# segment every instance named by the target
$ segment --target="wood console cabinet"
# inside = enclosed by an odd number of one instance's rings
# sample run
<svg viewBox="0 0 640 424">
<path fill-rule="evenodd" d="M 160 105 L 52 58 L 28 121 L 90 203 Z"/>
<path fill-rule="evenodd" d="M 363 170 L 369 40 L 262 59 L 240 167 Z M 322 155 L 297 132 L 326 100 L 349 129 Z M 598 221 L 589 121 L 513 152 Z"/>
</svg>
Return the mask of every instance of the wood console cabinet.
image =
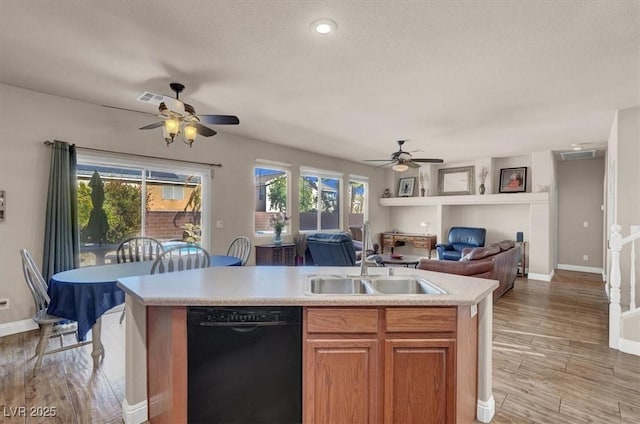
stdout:
<svg viewBox="0 0 640 424">
<path fill-rule="evenodd" d="M 295 266 L 295 243 L 283 243 L 280 245 L 271 244 L 265 245 L 256 245 L 256 265 L 276 265 Z"/>
<path fill-rule="evenodd" d="M 476 400 L 477 341 L 477 318 L 470 315 L 470 307 L 434 307 L 428 308 L 392 307 L 337 308 L 305 307 L 303 359 L 303 423 L 318 424 L 332 422 L 355 423 L 474 423 Z"/>
<path fill-rule="evenodd" d="M 402 233 L 385 232 L 380 234 L 380 239 L 381 253 L 384 253 L 385 248 L 389 248 L 393 253 L 393 248 L 399 243 L 412 243 L 415 248 L 425 249 L 428 250 L 429 257 L 431 256 L 431 252 L 435 247 L 437 243 L 437 235 L 426 235 Z"/>
</svg>

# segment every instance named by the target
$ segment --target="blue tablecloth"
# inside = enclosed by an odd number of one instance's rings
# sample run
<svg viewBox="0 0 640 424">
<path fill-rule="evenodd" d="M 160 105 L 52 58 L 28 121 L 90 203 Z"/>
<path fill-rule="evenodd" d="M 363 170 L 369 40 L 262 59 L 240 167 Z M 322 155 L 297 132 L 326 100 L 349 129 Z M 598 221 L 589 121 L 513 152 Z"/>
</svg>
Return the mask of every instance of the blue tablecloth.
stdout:
<svg viewBox="0 0 640 424">
<path fill-rule="evenodd" d="M 61 272 L 53 275 L 49 283 L 48 293 L 51 299 L 47 313 L 76 321 L 78 326 L 78 333 L 80 340 L 85 340 L 86 335 L 101 315 L 112 308 L 125 302 L 125 293 L 117 287 L 116 280 L 120 278 L 149 274 L 154 261 L 146 261 L 85 267 Z M 210 266 L 241 266 L 241 259 L 235 257 L 219 255 L 212 255 Z"/>
</svg>

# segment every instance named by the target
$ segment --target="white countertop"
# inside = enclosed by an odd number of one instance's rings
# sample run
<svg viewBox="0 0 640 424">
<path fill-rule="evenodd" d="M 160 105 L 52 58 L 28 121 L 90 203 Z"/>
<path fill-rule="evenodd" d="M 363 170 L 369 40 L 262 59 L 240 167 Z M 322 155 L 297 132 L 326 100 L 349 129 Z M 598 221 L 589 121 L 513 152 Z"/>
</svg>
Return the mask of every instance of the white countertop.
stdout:
<svg viewBox="0 0 640 424">
<path fill-rule="evenodd" d="M 396 305 L 400 306 L 415 305 L 473 305 L 478 303 L 498 287 L 498 281 L 407 268 L 393 267 L 396 276 L 413 275 L 422 277 L 446 290 L 448 294 L 438 295 L 384 295 L 380 294 L 358 295 L 321 295 L 307 294 L 307 277 L 311 275 L 344 274 L 359 275 L 360 267 L 322 267 L 300 266 L 295 267 L 275 266 L 244 266 L 242 267 L 217 267 L 161 274 L 122 278 L 118 280 L 118 286 L 137 301 L 147 306 L 179 306 L 268 305 L 273 306 L 280 305 L 371 306 Z M 369 275 L 386 275 L 388 267 L 369 268 Z"/>
</svg>

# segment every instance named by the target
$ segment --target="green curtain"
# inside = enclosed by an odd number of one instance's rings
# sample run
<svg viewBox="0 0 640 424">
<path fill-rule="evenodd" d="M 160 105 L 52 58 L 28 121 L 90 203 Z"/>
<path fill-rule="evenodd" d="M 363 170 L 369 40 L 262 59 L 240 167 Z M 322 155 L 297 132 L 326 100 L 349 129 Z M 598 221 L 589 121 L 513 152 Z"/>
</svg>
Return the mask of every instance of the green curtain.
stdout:
<svg viewBox="0 0 640 424">
<path fill-rule="evenodd" d="M 52 275 L 61 271 L 77 268 L 80 262 L 79 247 L 79 234 L 77 214 L 77 181 L 76 168 L 77 162 L 75 145 L 56 140 L 53 144 L 51 160 L 46 216 L 44 243 L 43 265 L 42 270 L 45 281 L 49 281 Z"/>
</svg>

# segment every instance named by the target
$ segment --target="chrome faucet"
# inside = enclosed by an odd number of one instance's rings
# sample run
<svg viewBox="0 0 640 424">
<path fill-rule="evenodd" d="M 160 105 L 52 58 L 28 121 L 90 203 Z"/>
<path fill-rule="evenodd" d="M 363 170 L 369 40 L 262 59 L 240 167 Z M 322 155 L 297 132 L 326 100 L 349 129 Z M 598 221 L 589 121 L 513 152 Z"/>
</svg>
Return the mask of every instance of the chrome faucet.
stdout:
<svg viewBox="0 0 640 424">
<path fill-rule="evenodd" d="M 368 271 L 366 261 L 366 254 L 367 250 L 371 244 L 370 240 L 369 227 L 369 222 L 364 220 L 362 228 L 362 245 L 361 258 L 361 262 L 360 267 L 361 265 L 360 276 L 363 277 L 368 276 Z"/>
</svg>

